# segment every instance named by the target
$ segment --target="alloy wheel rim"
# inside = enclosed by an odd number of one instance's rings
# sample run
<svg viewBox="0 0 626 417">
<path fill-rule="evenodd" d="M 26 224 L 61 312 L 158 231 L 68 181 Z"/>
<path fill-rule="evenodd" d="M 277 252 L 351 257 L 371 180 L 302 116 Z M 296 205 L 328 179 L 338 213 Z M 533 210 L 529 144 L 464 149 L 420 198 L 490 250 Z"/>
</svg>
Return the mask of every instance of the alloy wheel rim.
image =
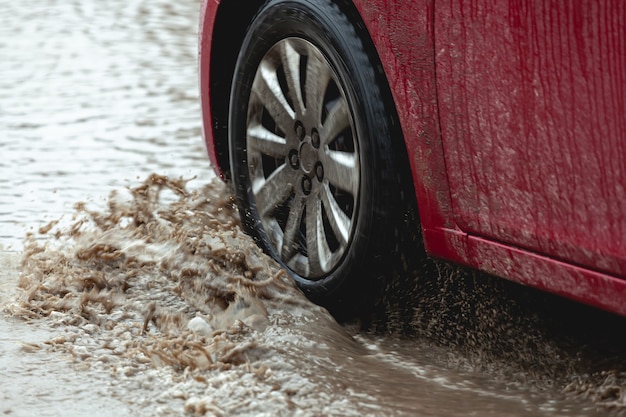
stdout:
<svg viewBox="0 0 626 417">
<path fill-rule="evenodd" d="M 358 210 L 360 179 L 360 160 L 357 134 L 344 89 L 330 63 L 319 49 L 309 41 L 291 37 L 277 42 L 263 57 L 257 69 L 249 98 L 246 131 L 246 143 L 248 171 L 255 207 L 262 226 L 276 255 L 295 273 L 307 279 L 320 279 L 332 272 L 340 263 L 351 245 Z"/>
</svg>

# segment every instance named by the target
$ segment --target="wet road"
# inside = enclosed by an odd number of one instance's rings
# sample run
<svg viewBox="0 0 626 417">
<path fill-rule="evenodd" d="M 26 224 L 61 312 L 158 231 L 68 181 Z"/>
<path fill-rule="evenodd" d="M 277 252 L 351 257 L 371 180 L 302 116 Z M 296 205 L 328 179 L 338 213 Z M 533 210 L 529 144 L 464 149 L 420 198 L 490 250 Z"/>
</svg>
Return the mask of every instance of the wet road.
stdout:
<svg viewBox="0 0 626 417">
<path fill-rule="evenodd" d="M 0 2 L 0 126 L 2 133 L 0 143 L 0 240 L 6 249 L 19 246 L 24 231 L 71 211 L 74 202 L 89 200 L 100 204 L 110 190 L 129 185 L 153 172 L 173 176 L 196 176 L 205 181 L 212 174 L 206 168 L 206 159 L 200 137 L 196 52 L 197 3 L 192 1 L 174 2 L 113 1 L 104 4 L 94 1 L 42 1 Z"/>
<path fill-rule="evenodd" d="M 551 342 L 529 340 L 533 324 L 521 331 L 480 328 L 487 336 L 471 336 L 472 329 L 425 313 L 420 316 L 430 324 L 415 329 L 465 333 L 479 344 L 511 334 L 503 358 L 526 355 L 528 345 L 538 344 L 527 365 L 517 367 L 480 354 L 490 349 L 460 349 L 451 336 L 398 338 L 382 333 L 362 333 L 350 326 L 341 327 L 324 310 L 310 304 L 238 229 L 236 217 L 222 186 L 213 182 L 201 139 L 197 91 L 196 36 L 198 4 L 192 1 L 25 1 L 0 4 L 0 131 L 0 251 L 0 301 L 5 305 L 0 322 L 0 412 L 11 415 L 262 415 L 538 416 L 623 415 L 623 408 L 598 406 L 587 397 L 563 393 L 564 383 L 578 380 Z M 603 391 L 608 399 L 624 403 L 622 380 L 618 374 Z M 45 234 L 23 243 L 23 236 L 60 217 L 64 219 Z M 150 174 L 198 179 L 185 185 L 154 176 L 148 179 Z M 494 317 L 511 313 L 504 306 L 488 305 Z M 76 202 L 86 202 L 91 213 L 74 209 Z M 564 374 L 544 382 L 546 376 L 564 368 Z"/>
</svg>

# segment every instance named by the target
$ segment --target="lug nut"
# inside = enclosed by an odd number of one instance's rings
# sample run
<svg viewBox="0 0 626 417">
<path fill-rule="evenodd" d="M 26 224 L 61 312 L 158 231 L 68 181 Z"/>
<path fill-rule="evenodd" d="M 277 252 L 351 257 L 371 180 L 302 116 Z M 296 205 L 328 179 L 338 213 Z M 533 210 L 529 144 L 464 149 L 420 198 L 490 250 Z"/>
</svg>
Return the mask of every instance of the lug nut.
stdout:
<svg viewBox="0 0 626 417">
<path fill-rule="evenodd" d="M 296 122 L 295 129 L 296 134 L 299 139 L 302 140 L 304 139 L 305 135 L 305 131 L 304 127 L 301 122 Z"/>
<path fill-rule="evenodd" d="M 313 129 L 311 136 L 311 143 L 315 148 L 319 148 L 320 144 L 320 137 L 318 131 L 315 129 Z"/>
<path fill-rule="evenodd" d="M 318 162 L 315 167 L 315 170 L 316 176 L 319 181 L 322 181 L 324 177 L 324 172 L 323 165 L 319 162 Z"/>
<path fill-rule="evenodd" d="M 299 167 L 299 159 L 298 154 L 296 150 L 291 150 L 289 153 L 289 157 L 288 157 L 290 165 L 293 169 L 298 169 Z"/>
<path fill-rule="evenodd" d="M 312 187 L 312 183 L 310 178 L 306 176 L 304 176 L 302 180 L 302 188 L 305 195 L 309 195 L 311 193 Z"/>
</svg>

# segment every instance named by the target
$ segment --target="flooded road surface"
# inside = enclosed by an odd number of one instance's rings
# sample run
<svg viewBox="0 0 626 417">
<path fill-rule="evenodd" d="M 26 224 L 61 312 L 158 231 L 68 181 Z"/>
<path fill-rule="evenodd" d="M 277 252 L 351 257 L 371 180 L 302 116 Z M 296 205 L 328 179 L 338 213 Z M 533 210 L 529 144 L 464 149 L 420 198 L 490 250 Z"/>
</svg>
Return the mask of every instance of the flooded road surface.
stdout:
<svg viewBox="0 0 626 417">
<path fill-rule="evenodd" d="M 195 1 L 172 2 L 114 1 L 104 3 L 90 0 L 80 1 L 25 1 L 0 3 L 0 126 L 2 134 L 0 142 L 0 239 L 5 248 L 18 247 L 26 229 L 70 212 L 74 203 L 86 199 L 101 204 L 110 190 L 133 184 L 153 172 L 173 176 L 197 176 L 204 181 L 210 177 L 200 133 L 197 85 L 196 33 L 198 5 Z"/>
<path fill-rule="evenodd" d="M 263 255 L 241 231 L 228 189 L 212 178 L 201 140 L 196 75 L 196 34 L 198 5 L 195 1 L 25 1 L 0 4 L 0 128 L 0 250 L 0 413 L 15 416 L 49 415 L 150 416 L 188 415 L 225 416 L 365 416 L 588 416 L 625 415 L 625 323 L 533 292 L 517 291 L 507 284 L 435 264 L 433 286 L 420 291 L 422 304 L 393 297 L 365 332 L 357 324 L 341 326 L 323 309 L 306 300 L 274 262 Z M 617 336 L 597 348 L 592 329 L 606 322 Z M 411 279 L 391 280 L 401 292 L 414 295 Z M 577 326 L 587 339 L 559 329 Z"/>
</svg>

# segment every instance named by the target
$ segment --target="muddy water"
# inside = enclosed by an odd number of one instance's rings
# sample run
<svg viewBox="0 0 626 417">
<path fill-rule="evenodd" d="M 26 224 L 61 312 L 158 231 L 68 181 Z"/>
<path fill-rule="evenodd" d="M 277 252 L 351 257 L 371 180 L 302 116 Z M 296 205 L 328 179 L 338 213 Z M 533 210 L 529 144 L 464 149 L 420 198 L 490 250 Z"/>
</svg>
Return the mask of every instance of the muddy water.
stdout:
<svg viewBox="0 0 626 417">
<path fill-rule="evenodd" d="M 197 176 L 205 181 L 210 175 L 200 139 L 199 108 L 197 97 L 196 32 L 198 2 L 138 1 L 83 1 L 25 0 L 0 2 L 0 176 L 0 238 L 5 249 L 18 248 L 25 231 L 70 212 L 74 203 L 86 199 L 101 204 L 110 190 L 129 185 L 153 172 L 173 176 Z"/>
<path fill-rule="evenodd" d="M 452 352 L 413 340 L 410 346 L 388 339 L 355 335 L 337 324 L 325 310 L 309 303 L 280 269 L 261 252 L 239 228 L 232 200 L 222 184 L 214 182 L 195 192 L 186 192 L 185 183 L 153 175 L 143 184 L 125 193 L 113 193 L 104 211 L 94 211 L 80 205 L 72 225 L 43 227 L 50 240 L 27 239 L 16 296 L 10 297 L 4 310 L 13 316 L 62 330 L 60 335 L 35 345 L 35 351 L 58 352 L 70 359 L 74 373 L 84 368 L 110 375 L 116 381 L 108 389 L 110 396 L 157 416 L 184 412 L 197 415 L 416 415 L 429 416 L 466 415 L 468 408 L 478 415 L 509 416 L 548 414 L 567 415 L 597 415 L 592 404 L 564 398 L 557 390 L 493 380 L 488 374 L 461 371 L 441 361 Z M 164 202 L 159 198 L 164 191 L 177 196 Z"/>
<path fill-rule="evenodd" d="M 577 341 L 571 355 L 545 333 L 535 329 L 541 309 L 516 310 L 490 301 L 489 295 L 468 292 L 459 282 L 471 283 L 460 276 L 449 293 L 424 291 L 428 305 L 402 304 L 400 296 L 386 306 L 384 316 L 395 320 L 372 319 L 381 332 L 361 332 L 358 326 L 339 326 L 325 310 L 309 303 L 270 259 L 266 258 L 240 230 L 230 196 L 222 184 L 213 181 L 200 139 L 195 50 L 198 3 L 191 1 L 25 1 L 0 4 L 0 126 L 4 134 L 0 142 L 0 243 L 5 251 L 0 258 L 0 412 L 9 415 L 283 415 L 516 416 L 557 415 L 623 415 L 624 379 L 619 351 L 606 349 L 609 363 L 577 368 L 579 353 L 588 351 L 590 343 Z M 437 288 L 448 288 L 453 271 L 437 282 Z M 510 318 L 518 312 L 531 319 L 521 322 Z M 389 333 L 412 334 L 409 338 L 390 337 Z M 613 322 L 618 333 L 624 330 L 623 322 Z M 474 304 L 471 311 L 457 306 Z M 198 178 L 187 183 L 176 178 Z M 470 315 L 489 319 L 470 320 Z"/>
</svg>

